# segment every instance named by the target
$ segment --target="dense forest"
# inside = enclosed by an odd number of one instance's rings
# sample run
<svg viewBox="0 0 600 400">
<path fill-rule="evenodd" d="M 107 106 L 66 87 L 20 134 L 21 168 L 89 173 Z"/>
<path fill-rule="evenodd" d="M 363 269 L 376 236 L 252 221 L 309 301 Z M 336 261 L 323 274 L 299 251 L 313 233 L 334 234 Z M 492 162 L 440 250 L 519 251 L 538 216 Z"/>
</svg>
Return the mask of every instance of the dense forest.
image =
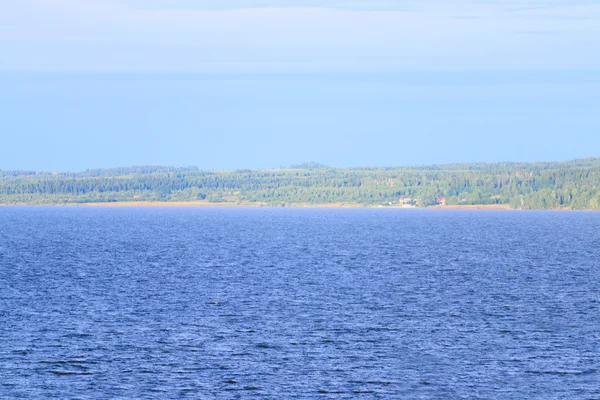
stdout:
<svg viewBox="0 0 600 400">
<path fill-rule="evenodd" d="M 390 206 L 475 205 L 502 204 L 521 209 L 600 209 L 600 158 L 588 158 L 562 162 L 536 163 L 481 163 L 379 168 L 333 168 L 317 163 L 299 164 L 275 170 L 249 170 L 219 171 L 201 170 L 195 167 L 181 168 L 148 166 L 110 169 L 98 169 L 75 173 L 20 171 L 0 171 L 0 204 L 49 204 L 136 201 L 186 201 L 199 200 L 275 206 L 291 206 L 305 204 L 353 204 Z"/>
</svg>

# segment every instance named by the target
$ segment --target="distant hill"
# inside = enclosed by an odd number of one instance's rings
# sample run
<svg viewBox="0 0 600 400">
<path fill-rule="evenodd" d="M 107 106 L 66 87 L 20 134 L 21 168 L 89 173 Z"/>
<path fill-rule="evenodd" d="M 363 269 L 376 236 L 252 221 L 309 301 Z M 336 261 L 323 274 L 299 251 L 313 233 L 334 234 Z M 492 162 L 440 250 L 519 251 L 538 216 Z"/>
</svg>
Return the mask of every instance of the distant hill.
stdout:
<svg viewBox="0 0 600 400">
<path fill-rule="evenodd" d="M 297 164 L 293 164 L 289 166 L 289 169 L 310 169 L 308 170 L 317 169 L 324 169 L 331 168 L 327 165 L 315 162 L 304 162 L 306 163 Z"/>
<path fill-rule="evenodd" d="M 379 206 L 485 205 L 503 205 L 524 209 L 600 209 L 600 158 L 587 158 L 561 162 L 449 164 L 408 167 L 362 168 L 333 168 L 314 162 L 293 165 L 288 168 L 271 170 L 205 171 L 194 167 L 182 168 L 151 166 L 91 170 L 74 173 L 19 171 L 0 171 L 0 204 L 62 204 L 66 203 L 167 201 L 202 201 L 282 206 L 329 204 L 348 204 Z"/>
</svg>

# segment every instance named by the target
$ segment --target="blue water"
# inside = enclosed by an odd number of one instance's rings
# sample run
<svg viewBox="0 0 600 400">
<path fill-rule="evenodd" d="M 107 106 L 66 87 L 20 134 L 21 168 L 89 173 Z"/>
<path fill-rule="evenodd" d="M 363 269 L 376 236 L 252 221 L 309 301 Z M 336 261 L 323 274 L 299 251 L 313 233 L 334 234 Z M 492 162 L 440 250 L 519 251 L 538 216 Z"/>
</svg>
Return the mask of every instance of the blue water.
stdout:
<svg viewBox="0 0 600 400">
<path fill-rule="evenodd" d="M 255 398 L 259 399 L 318 398 L 424 398 L 581 399 L 600 398 L 600 213 L 355 209 L 78 208 L 32 208 L 0 207 L 0 398 L 141 398 Z"/>
</svg>

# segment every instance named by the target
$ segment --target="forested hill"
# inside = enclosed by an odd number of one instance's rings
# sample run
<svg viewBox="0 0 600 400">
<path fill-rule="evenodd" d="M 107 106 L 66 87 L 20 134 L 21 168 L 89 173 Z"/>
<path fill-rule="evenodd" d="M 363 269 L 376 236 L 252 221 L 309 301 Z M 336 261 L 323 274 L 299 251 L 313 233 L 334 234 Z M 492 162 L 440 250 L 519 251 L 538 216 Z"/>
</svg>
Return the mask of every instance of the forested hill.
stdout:
<svg viewBox="0 0 600 400">
<path fill-rule="evenodd" d="M 381 168 L 332 168 L 316 163 L 308 163 L 275 170 L 251 170 L 217 171 L 200 170 L 194 167 L 182 168 L 147 166 L 126 168 L 90 170 L 77 173 L 36 172 L 26 171 L 0 171 L 0 204 L 48 204 L 135 201 L 182 201 L 203 200 L 213 202 L 254 203 L 274 206 L 308 204 L 354 204 L 390 206 L 464 205 L 509 204 L 512 208 L 533 209 L 600 209 L 600 158 L 587 158 L 563 162 L 533 163 L 480 163 Z"/>
</svg>

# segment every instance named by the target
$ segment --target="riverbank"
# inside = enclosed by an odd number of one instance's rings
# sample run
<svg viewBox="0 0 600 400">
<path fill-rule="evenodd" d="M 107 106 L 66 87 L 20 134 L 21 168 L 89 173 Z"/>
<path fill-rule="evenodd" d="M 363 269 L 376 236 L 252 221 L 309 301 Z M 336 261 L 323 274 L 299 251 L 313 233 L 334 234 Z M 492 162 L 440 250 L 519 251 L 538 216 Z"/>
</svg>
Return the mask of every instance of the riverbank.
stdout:
<svg viewBox="0 0 600 400">
<path fill-rule="evenodd" d="M 474 209 L 481 210 L 515 210 L 509 206 L 511 205 L 505 204 L 494 204 L 492 205 L 489 204 L 485 205 L 445 205 L 431 206 L 427 208 L 434 209 L 459 209 L 470 210 Z"/>
<path fill-rule="evenodd" d="M 150 201 L 146 202 L 142 201 L 106 202 L 76 203 L 44 204 L 30 204 L 26 203 L 4 204 L 0 204 L 2 206 L 32 206 L 36 207 L 40 206 L 57 207 L 263 207 L 278 208 L 282 207 L 293 208 L 375 208 L 398 209 L 425 209 L 407 205 L 366 205 L 354 203 L 327 203 L 319 204 L 301 203 L 278 205 L 256 202 L 211 202 L 203 200 L 195 201 Z M 507 205 L 465 205 L 463 206 L 437 206 L 425 207 L 428 209 L 479 209 L 483 210 L 492 209 L 496 210 L 501 209 L 512 209 Z"/>
<path fill-rule="evenodd" d="M 3 203 L 0 206 L 11 207 L 118 207 L 199 207 L 232 208 L 239 207 L 254 208 L 258 208 L 262 207 L 267 208 L 314 208 L 323 209 L 346 208 L 367 208 L 390 209 L 464 210 L 502 210 L 515 211 L 519 209 L 511 208 L 508 204 L 462 205 L 441 205 L 425 207 L 418 207 L 406 205 L 367 205 L 352 203 L 328 203 L 320 204 L 300 203 L 279 205 L 255 202 L 211 202 L 203 200 L 195 201 L 150 201 L 146 202 L 142 201 L 106 202 L 76 203 L 44 204 L 14 203 L 9 204 Z M 569 208 L 563 208 L 559 209 L 544 209 L 542 210 L 563 211 L 599 211 L 597 210 L 573 210 Z"/>
</svg>

